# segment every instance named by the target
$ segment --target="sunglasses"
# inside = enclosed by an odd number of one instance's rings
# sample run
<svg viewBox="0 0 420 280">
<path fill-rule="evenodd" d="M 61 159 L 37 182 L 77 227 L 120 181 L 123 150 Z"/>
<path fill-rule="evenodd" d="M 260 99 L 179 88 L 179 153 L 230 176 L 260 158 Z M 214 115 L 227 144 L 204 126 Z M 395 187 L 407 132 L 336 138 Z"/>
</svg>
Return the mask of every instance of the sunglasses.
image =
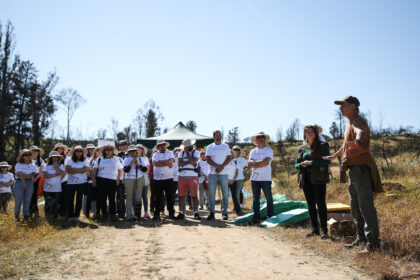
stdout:
<svg viewBox="0 0 420 280">
<path fill-rule="evenodd" d="M 32 156 L 32 154 L 25 154 L 22 156 Z"/>
<path fill-rule="evenodd" d="M 255 138 L 260 139 L 265 139 L 265 136 L 258 136 Z"/>
<path fill-rule="evenodd" d="M 84 152 L 81 150 L 77 150 L 74 152 L 79 153 L 79 152 L 82 153 Z"/>
<path fill-rule="evenodd" d="M 113 149 L 106 149 L 103 151 L 113 151 Z"/>
</svg>

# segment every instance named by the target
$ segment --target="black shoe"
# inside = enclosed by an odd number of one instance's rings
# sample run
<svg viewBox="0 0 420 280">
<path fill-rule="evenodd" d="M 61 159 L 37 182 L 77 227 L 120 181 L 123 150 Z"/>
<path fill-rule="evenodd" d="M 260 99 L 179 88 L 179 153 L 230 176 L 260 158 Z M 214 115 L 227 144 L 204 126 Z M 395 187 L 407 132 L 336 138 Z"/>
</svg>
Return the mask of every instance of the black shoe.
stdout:
<svg viewBox="0 0 420 280">
<path fill-rule="evenodd" d="M 179 213 L 177 217 L 176 216 L 175 220 L 184 220 L 185 218 L 184 214 L 180 213 Z"/>
<path fill-rule="evenodd" d="M 170 214 L 169 217 L 169 219 L 175 220 L 176 218 L 174 214 Z"/>
<path fill-rule="evenodd" d="M 328 239 L 329 238 L 327 234 L 326 233 L 322 233 L 320 236 L 321 239 Z"/>
<path fill-rule="evenodd" d="M 248 225 L 259 225 L 260 223 L 260 218 L 253 218 L 252 220 L 248 222 Z"/>
<path fill-rule="evenodd" d="M 312 237 L 318 235 L 320 235 L 319 230 L 317 230 L 313 229 L 310 233 L 306 234 L 306 236 L 307 238 Z"/>
<path fill-rule="evenodd" d="M 155 214 L 153 218 L 153 220 L 160 220 L 161 219 L 159 214 Z"/>
<path fill-rule="evenodd" d="M 215 220 L 215 216 L 214 213 L 210 213 L 208 217 L 207 216 L 207 220 Z"/>
<path fill-rule="evenodd" d="M 227 214 L 223 214 L 222 216 L 222 220 L 228 220 L 228 215 Z"/>
<path fill-rule="evenodd" d="M 201 218 L 198 213 L 195 213 L 194 215 L 194 219 L 197 220 L 201 220 Z"/>
</svg>

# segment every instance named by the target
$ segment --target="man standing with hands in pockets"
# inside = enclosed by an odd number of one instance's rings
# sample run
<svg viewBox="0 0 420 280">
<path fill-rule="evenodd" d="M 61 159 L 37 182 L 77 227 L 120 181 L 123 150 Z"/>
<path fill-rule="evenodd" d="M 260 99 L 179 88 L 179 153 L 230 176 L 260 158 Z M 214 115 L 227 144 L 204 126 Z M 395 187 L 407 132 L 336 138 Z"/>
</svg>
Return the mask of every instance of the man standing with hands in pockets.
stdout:
<svg viewBox="0 0 420 280">
<path fill-rule="evenodd" d="M 343 146 L 334 155 L 323 157 L 326 160 L 332 160 L 343 155 L 342 167 L 340 177 L 342 183 L 346 182 L 346 171 L 349 170 L 349 179 L 348 186 L 350 197 L 351 210 L 357 229 L 357 238 L 353 243 L 344 245 L 351 248 L 367 241 L 367 247 L 359 253 L 367 253 L 380 249 L 379 228 L 377 213 L 374 204 L 374 193 L 382 192 L 382 187 L 378 169 L 376 164 L 370 153 L 370 131 L 367 122 L 359 114 L 360 101 L 355 97 L 351 96 L 347 96 L 343 100 L 335 101 L 335 105 L 340 105 L 340 111 L 349 121 L 345 129 Z"/>
<path fill-rule="evenodd" d="M 213 132 L 213 136 L 214 142 L 207 147 L 206 154 L 207 161 L 210 166 L 210 173 L 208 176 L 209 182 L 210 204 L 210 214 L 207 218 L 207 220 L 215 220 L 215 197 L 217 185 L 220 184 L 222 191 L 222 214 L 223 220 L 228 220 L 228 185 L 228 171 L 226 167 L 230 162 L 232 158 L 231 151 L 228 145 L 221 142 L 222 140 L 222 136 L 221 131 L 217 130 Z"/>
</svg>

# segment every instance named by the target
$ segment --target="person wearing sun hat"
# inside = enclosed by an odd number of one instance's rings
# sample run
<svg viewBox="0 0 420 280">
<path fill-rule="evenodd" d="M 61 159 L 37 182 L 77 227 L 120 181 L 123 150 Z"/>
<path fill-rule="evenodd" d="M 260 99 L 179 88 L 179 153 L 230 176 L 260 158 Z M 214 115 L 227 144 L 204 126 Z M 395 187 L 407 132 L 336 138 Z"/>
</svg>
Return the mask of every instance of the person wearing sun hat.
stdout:
<svg viewBox="0 0 420 280">
<path fill-rule="evenodd" d="M 242 212 L 240 202 L 240 195 L 242 188 L 244 184 L 244 170 L 248 167 L 248 163 L 246 159 L 243 158 L 242 154 L 242 150 L 239 145 L 235 145 L 232 149 L 233 153 L 233 160 L 235 163 L 238 171 L 235 176 L 234 178 L 234 182 L 231 186 L 231 190 L 232 200 L 237 202 L 237 204 L 234 203 L 235 207 L 234 211 L 236 212 L 238 216 L 242 215 Z"/>
<path fill-rule="evenodd" d="M 175 218 L 173 186 L 174 171 L 173 168 L 175 160 L 173 152 L 167 149 L 170 145 L 170 143 L 163 140 L 157 140 L 155 148 L 157 148 L 157 152 L 153 154 L 152 160 L 154 165 L 154 182 L 153 186 L 155 197 L 154 195 L 155 201 L 154 220 L 160 220 L 160 214 L 164 209 L 164 195 L 165 193 L 167 207 L 169 214 L 170 220 Z"/>
<path fill-rule="evenodd" d="M 142 198 L 141 196 L 143 187 L 145 183 L 144 178 L 144 173 L 142 172 L 147 172 L 147 164 L 143 158 L 139 157 L 137 147 L 134 145 L 129 145 L 127 150 L 128 154 L 128 157 L 124 159 L 123 166 L 125 186 L 126 200 L 126 220 L 130 221 L 133 220 L 139 220 L 141 217 Z M 134 218 L 132 217 L 133 211 L 133 205 L 134 207 Z"/>
<path fill-rule="evenodd" d="M 0 162 L 0 170 L 1 168 L 0 177 L 0 214 L 3 213 L 7 214 L 7 210 L 8 204 L 11 198 L 11 187 L 14 183 L 14 179 L 13 174 L 8 171 L 13 167 L 6 162 Z"/>
<path fill-rule="evenodd" d="M 23 212 L 24 220 L 29 220 L 29 208 L 30 202 L 34 189 L 34 185 L 36 173 L 36 166 L 32 162 L 32 155 L 31 151 L 27 149 L 23 149 L 17 158 L 17 163 L 15 167 L 15 174 L 17 179 L 13 189 L 13 194 L 15 198 L 15 202 L 14 213 L 16 219 L 19 220 L 21 206 L 23 208 Z"/>
<path fill-rule="evenodd" d="M 125 184 L 124 180 L 120 180 L 120 183 L 118 187 L 116 192 L 117 194 L 116 198 L 117 200 L 117 211 L 118 217 L 123 220 L 126 214 L 126 201 Z M 128 156 L 127 146 L 128 144 L 127 140 L 123 139 L 118 142 L 118 149 L 119 147 L 118 157 L 122 165 L 124 161 Z"/>
<path fill-rule="evenodd" d="M 60 192 L 59 205 L 60 203 L 59 214 L 62 217 L 66 217 L 67 215 L 66 199 L 65 195 L 67 187 L 67 173 L 65 170 L 61 176 L 61 179 L 62 191 Z M 60 159 L 60 164 L 63 164 L 64 167 L 65 165 L 68 160 L 67 154 L 69 149 L 67 146 L 62 143 L 57 143 L 52 150 L 53 151 L 57 151 L 60 155 L 64 156 Z"/>
<path fill-rule="evenodd" d="M 68 217 L 69 221 L 79 221 L 80 212 L 82 207 L 83 194 L 86 193 L 87 183 L 87 173 L 89 169 L 89 162 L 86 156 L 86 150 L 81 146 L 77 146 L 73 148 L 70 155 L 70 159 L 65 163 L 65 169 L 68 175 L 68 178 L 66 194 L 66 198 L 68 213 Z M 76 194 L 76 204 L 74 204 L 75 196 Z"/>
<path fill-rule="evenodd" d="M 250 180 L 253 194 L 253 207 L 254 217 L 251 223 L 255 224 L 260 222 L 260 203 L 261 190 L 263 191 L 267 202 L 267 219 L 274 215 L 274 211 L 272 193 L 271 191 L 272 179 L 271 161 L 273 160 L 273 151 L 268 145 L 270 139 L 269 135 L 263 132 L 259 132 L 250 139 L 256 147 L 250 151 L 248 167 L 253 169 Z"/>
<path fill-rule="evenodd" d="M 90 164 L 91 159 L 94 155 L 95 145 L 90 143 L 86 145 L 85 150 L 87 151 L 86 158 Z M 87 195 L 89 187 L 91 187 L 92 186 L 88 186 L 86 189 L 85 193 L 83 195 L 83 199 L 82 203 L 83 213 L 84 216 L 88 216 L 87 211 Z M 91 184 L 91 181 L 89 177 L 88 180 L 88 184 Z"/>
<path fill-rule="evenodd" d="M 138 153 L 139 157 L 141 157 L 146 165 L 147 171 L 143 173 L 145 181 L 145 184 L 142 190 L 142 195 L 141 193 L 143 203 L 144 213 L 144 218 L 145 218 L 149 219 L 150 217 L 149 209 L 148 192 L 149 187 L 151 183 L 151 180 L 149 175 L 150 167 L 150 161 L 148 157 L 147 156 L 147 148 L 145 147 L 141 144 L 137 144 L 136 147 L 138 149 Z"/>
<path fill-rule="evenodd" d="M 119 185 L 122 173 L 122 165 L 119 159 L 114 155 L 117 155 L 117 150 L 114 145 L 107 144 L 101 147 L 102 156 L 95 161 L 92 179 L 92 186 L 97 189 L 97 211 L 98 217 L 101 211 L 102 219 L 104 220 L 108 219 L 107 198 L 109 202 L 109 212 L 111 221 L 116 221 L 116 203 L 115 199 L 116 193 L 116 189 Z"/>
<path fill-rule="evenodd" d="M 220 185 L 222 192 L 222 220 L 228 220 L 228 205 L 229 197 L 228 193 L 229 189 L 228 182 L 228 173 L 229 169 L 227 168 L 232 158 L 232 154 L 230 149 L 228 145 L 222 142 L 222 136 L 221 131 L 217 130 L 213 132 L 213 136 L 214 142 L 207 147 L 206 152 L 207 163 L 210 165 L 210 172 L 208 176 L 209 181 L 210 205 L 210 213 L 206 220 L 215 220 L 215 199 L 217 187 L 218 183 Z"/>
<path fill-rule="evenodd" d="M 200 205 L 199 210 L 203 210 L 204 208 L 205 203 L 208 209 L 209 206 L 209 198 L 208 179 L 208 175 L 210 171 L 210 167 L 207 162 L 206 156 L 206 151 L 207 150 L 203 149 L 200 152 L 200 159 L 198 163 L 200 171 L 199 178 L 199 203 Z"/>
<path fill-rule="evenodd" d="M 34 185 L 34 190 L 32 195 L 30 204 L 29 209 L 29 216 L 33 217 L 31 216 L 39 217 L 38 200 L 38 191 L 39 181 L 42 176 L 42 171 L 45 165 L 45 163 L 42 158 L 42 156 L 44 152 L 45 151 L 36 146 L 32 146 L 28 149 L 31 151 L 32 155 L 32 162 L 37 168 L 35 180 Z"/>
<path fill-rule="evenodd" d="M 178 183 L 179 205 L 179 213 L 176 219 L 181 220 L 185 218 L 184 209 L 185 202 L 185 198 L 188 189 L 193 202 L 194 215 L 194 219 L 199 220 L 201 219 L 198 212 L 198 178 L 199 174 L 198 165 L 198 160 L 200 159 L 199 152 L 192 146 L 197 142 L 193 139 L 184 139 L 181 146 L 181 151 L 178 155 L 179 177 Z"/>
<path fill-rule="evenodd" d="M 52 218 L 56 219 L 58 215 L 60 206 L 59 201 L 60 194 L 62 191 L 61 176 L 64 172 L 64 165 L 60 162 L 64 157 L 56 151 L 51 151 L 49 154 L 46 165 L 43 170 L 43 176 L 45 179 L 43 186 L 44 195 L 45 201 L 44 209 L 46 218 L 50 218 L 52 214 Z"/>
<path fill-rule="evenodd" d="M 346 182 L 346 171 L 349 171 L 348 187 L 350 198 L 351 212 L 357 228 L 357 238 L 353 243 L 344 245 L 348 247 L 358 246 L 362 243 L 368 242 L 366 248 L 358 253 L 363 254 L 379 250 L 381 246 L 379 236 L 379 224 L 376 209 L 374 205 L 374 193 L 379 193 L 383 191 L 379 171 L 377 166 L 370 152 L 370 129 L 366 120 L 360 116 L 359 111 L 360 102 L 355 96 L 348 96 L 333 103 L 340 106 L 340 111 L 349 121 L 345 128 L 343 145 L 334 155 L 323 157 L 326 160 L 332 160 L 340 156 L 343 156 L 340 178 L 342 183 Z"/>
</svg>

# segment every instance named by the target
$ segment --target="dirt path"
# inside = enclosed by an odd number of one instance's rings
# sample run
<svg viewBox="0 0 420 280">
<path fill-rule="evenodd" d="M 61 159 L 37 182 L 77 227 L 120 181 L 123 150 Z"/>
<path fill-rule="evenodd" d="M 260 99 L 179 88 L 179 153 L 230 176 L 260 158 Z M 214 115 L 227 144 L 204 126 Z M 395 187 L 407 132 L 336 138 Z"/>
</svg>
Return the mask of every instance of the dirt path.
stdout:
<svg viewBox="0 0 420 280">
<path fill-rule="evenodd" d="M 157 224 L 151 221 L 142 221 L 138 223 L 119 222 L 111 226 L 103 226 L 91 231 L 93 236 L 82 236 L 69 248 L 65 248 L 60 256 L 52 266 L 51 272 L 46 275 L 38 275 L 39 279 L 222 279 L 336 279 L 367 279 L 369 278 L 342 263 L 338 264 L 312 253 L 305 249 L 285 243 L 268 234 L 265 229 L 238 226 L 218 220 L 197 222 L 192 220 L 177 222 L 165 220 Z"/>
</svg>

